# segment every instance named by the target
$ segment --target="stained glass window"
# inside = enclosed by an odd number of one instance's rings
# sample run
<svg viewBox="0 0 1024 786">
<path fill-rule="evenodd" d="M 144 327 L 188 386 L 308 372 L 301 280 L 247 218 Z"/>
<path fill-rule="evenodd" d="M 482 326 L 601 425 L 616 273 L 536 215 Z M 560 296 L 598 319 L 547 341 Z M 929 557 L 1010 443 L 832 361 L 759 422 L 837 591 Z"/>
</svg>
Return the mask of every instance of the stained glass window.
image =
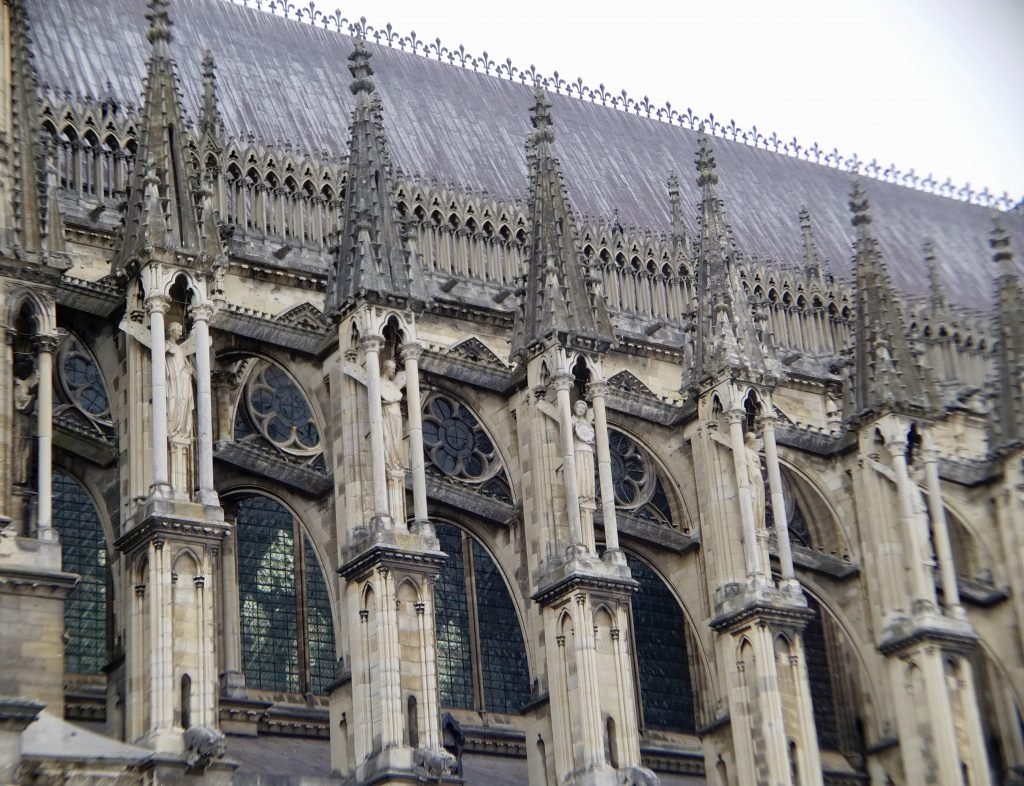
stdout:
<svg viewBox="0 0 1024 786">
<path fill-rule="evenodd" d="M 524 642 L 516 614 L 506 586 L 496 564 L 480 543 L 473 539 L 472 547 L 478 619 L 479 623 L 481 669 L 484 694 L 484 707 L 488 712 L 517 713 L 529 700 L 529 675 Z"/>
<path fill-rule="evenodd" d="M 313 462 L 322 456 L 321 436 L 310 407 L 303 393 L 287 373 L 277 366 L 265 361 L 256 361 L 248 373 L 244 387 L 244 392 L 236 413 L 234 439 L 250 441 L 261 438 L 278 450 L 294 458 Z"/>
<path fill-rule="evenodd" d="M 111 432 L 113 427 L 108 394 L 99 366 L 89 349 L 74 334 L 68 333 L 59 345 L 57 363 L 58 377 L 65 402 L 70 404 L 80 412 L 104 434 Z"/>
<path fill-rule="evenodd" d="M 80 582 L 65 603 L 65 672 L 98 675 L 106 664 L 106 560 L 105 539 L 96 509 L 91 499 L 77 481 L 56 471 L 52 478 L 53 516 L 61 540 L 64 571 L 80 575 Z"/>
<path fill-rule="evenodd" d="M 474 708 L 474 698 L 472 681 L 469 616 L 461 531 L 453 527 L 438 524 L 436 529 L 441 549 L 449 556 L 435 584 L 435 615 L 438 679 L 442 706 L 457 708 Z"/>
<path fill-rule="evenodd" d="M 837 718 L 825 632 L 822 607 L 811 597 L 807 596 L 808 606 L 816 614 L 807 624 L 803 636 L 807 669 L 815 722 L 819 744 L 822 748 L 839 749 L 839 738 Z"/>
<path fill-rule="evenodd" d="M 692 733 L 696 730 L 694 701 L 685 634 L 685 619 L 677 601 L 663 581 L 643 562 L 627 554 L 627 561 L 633 577 L 641 586 L 632 601 L 633 625 L 642 705 L 645 724 L 650 727 Z"/>
<path fill-rule="evenodd" d="M 255 495 L 243 498 L 237 505 L 236 526 L 243 671 L 249 686 L 265 690 L 300 692 L 325 692 L 329 687 L 334 675 L 334 637 L 326 580 L 308 538 L 297 536 L 299 526 L 289 511 L 271 498 Z M 300 629 L 308 656 L 304 663 L 300 657 Z M 297 577 L 304 575 L 304 586 L 298 586 Z M 304 569 L 301 574 L 296 571 L 300 564 Z"/>
<path fill-rule="evenodd" d="M 427 471 L 475 489 L 481 493 L 511 503 L 512 499 L 506 474 L 495 446 L 474 414 L 459 401 L 435 392 L 426 397 L 423 407 L 423 439 Z"/>
<path fill-rule="evenodd" d="M 609 429 L 609 444 L 612 474 L 612 480 L 617 508 L 643 519 L 667 526 L 674 526 L 670 505 L 663 481 L 657 472 L 653 460 L 638 443 L 622 432 Z M 600 497 L 600 484 L 596 483 L 597 492 Z"/>
<path fill-rule="evenodd" d="M 480 543 L 453 526 L 438 524 L 436 528 L 442 549 L 449 557 L 435 585 L 438 676 L 442 706 L 515 714 L 529 701 L 529 675 L 523 636 L 508 589 L 495 562 Z M 476 587 L 471 599 L 466 589 L 471 585 Z M 480 678 L 474 691 L 474 675 Z M 475 659 L 474 652 L 479 653 L 479 663 Z"/>
</svg>

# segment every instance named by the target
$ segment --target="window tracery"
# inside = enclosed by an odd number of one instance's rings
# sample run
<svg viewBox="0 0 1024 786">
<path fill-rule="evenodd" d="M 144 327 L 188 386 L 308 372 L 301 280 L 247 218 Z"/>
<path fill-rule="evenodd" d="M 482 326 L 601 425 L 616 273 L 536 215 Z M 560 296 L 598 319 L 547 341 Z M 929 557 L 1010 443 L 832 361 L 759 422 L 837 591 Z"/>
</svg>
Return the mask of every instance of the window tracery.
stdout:
<svg viewBox="0 0 1024 786">
<path fill-rule="evenodd" d="M 637 442 L 622 432 L 609 429 L 609 444 L 613 484 L 617 508 L 654 523 L 666 526 L 675 527 L 665 486 L 656 469 L 653 459 Z"/>
<path fill-rule="evenodd" d="M 108 392 L 98 364 L 93 355 L 81 340 L 72 333 L 68 333 L 59 345 L 57 363 L 60 390 L 67 405 L 73 408 L 105 436 L 113 431 L 113 425 Z"/>
<path fill-rule="evenodd" d="M 236 525 L 242 665 L 248 685 L 255 689 L 325 694 L 334 678 L 334 638 L 327 584 L 311 543 L 293 516 L 283 505 L 268 497 L 253 494 L 237 501 Z"/>
<path fill-rule="evenodd" d="M 442 550 L 449 556 L 435 585 L 438 682 L 443 706 L 515 714 L 530 700 L 529 675 L 523 636 L 508 589 L 496 564 L 479 541 L 451 525 L 437 524 L 436 531 Z"/>
<path fill-rule="evenodd" d="M 512 503 L 511 492 L 506 472 L 494 444 L 472 412 L 460 402 L 435 391 L 426 397 L 423 408 L 423 436 L 426 465 L 430 474 L 440 475 L 451 481 L 474 488 L 482 493 Z"/>
<path fill-rule="evenodd" d="M 322 463 L 323 448 L 320 432 L 306 397 L 287 373 L 279 367 L 266 361 L 257 361 L 248 372 L 236 414 L 235 441 L 263 442 L 295 460 L 314 465 Z"/>
</svg>

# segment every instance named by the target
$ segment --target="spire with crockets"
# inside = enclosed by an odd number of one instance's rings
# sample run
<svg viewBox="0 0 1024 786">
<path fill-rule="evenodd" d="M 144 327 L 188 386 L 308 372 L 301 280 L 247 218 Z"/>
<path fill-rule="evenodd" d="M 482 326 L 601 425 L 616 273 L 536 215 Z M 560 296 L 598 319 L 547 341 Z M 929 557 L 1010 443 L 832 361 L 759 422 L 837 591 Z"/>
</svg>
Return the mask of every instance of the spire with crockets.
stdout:
<svg viewBox="0 0 1024 786">
<path fill-rule="evenodd" d="M 525 359 L 553 345 L 603 352 L 615 342 L 614 333 L 603 296 L 587 265 L 554 150 L 554 135 L 549 103 L 543 91 L 538 88 L 531 114 L 533 129 L 528 139 L 530 236 L 525 279 L 515 320 L 512 347 L 514 356 Z"/>
<path fill-rule="evenodd" d="M 361 303 L 407 307 L 426 300 L 421 264 L 412 247 L 405 243 L 393 185 L 392 164 L 388 153 L 381 101 L 375 87 L 368 49 L 364 39 L 357 37 L 349 57 L 350 89 L 356 99 L 350 129 L 347 188 L 341 217 L 338 243 L 328 282 L 326 310 L 337 318 Z"/>
<path fill-rule="evenodd" d="M 150 24 L 148 37 L 151 47 L 138 130 L 138 147 L 128 195 L 128 203 L 115 248 L 114 273 L 122 275 L 145 263 L 156 251 L 207 258 L 211 261 L 221 254 L 222 248 L 214 217 L 200 186 L 199 175 L 185 149 L 186 126 L 175 74 L 176 65 L 170 50 L 172 35 L 167 0 L 150 0 L 147 18 Z"/>
<path fill-rule="evenodd" d="M 740 375 L 755 383 L 777 378 L 781 373 L 781 368 L 767 339 L 758 331 L 748 298 L 740 284 L 730 230 L 726 222 L 723 204 L 717 195 L 718 174 L 710 139 L 702 132 L 696 160 L 697 184 L 701 191 L 699 230 L 695 251 L 697 272 L 693 364 L 686 373 L 684 388 L 698 389 L 723 377 Z"/>
<path fill-rule="evenodd" d="M 997 370 L 997 392 L 995 406 L 997 418 L 993 430 L 993 448 L 1000 450 L 1016 446 L 1024 442 L 1024 319 L 1020 316 L 1024 310 L 1024 292 L 1013 259 L 1009 234 L 997 213 L 993 220 L 993 228 L 989 242 L 996 265 L 996 320 L 997 346 L 996 358 Z"/>
<path fill-rule="evenodd" d="M 868 414 L 878 414 L 884 410 L 898 410 L 920 415 L 931 411 L 936 399 L 933 383 L 913 352 L 908 328 L 876 240 L 871 231 L 872 218 L 869 201 L 860 181 L 855 179 L 849 205 L 853 214 L 851 221 L 856 230 L 855 252 L 856 334 L 853 378 L 852 417 L 858 418 Z"/>
</svg>

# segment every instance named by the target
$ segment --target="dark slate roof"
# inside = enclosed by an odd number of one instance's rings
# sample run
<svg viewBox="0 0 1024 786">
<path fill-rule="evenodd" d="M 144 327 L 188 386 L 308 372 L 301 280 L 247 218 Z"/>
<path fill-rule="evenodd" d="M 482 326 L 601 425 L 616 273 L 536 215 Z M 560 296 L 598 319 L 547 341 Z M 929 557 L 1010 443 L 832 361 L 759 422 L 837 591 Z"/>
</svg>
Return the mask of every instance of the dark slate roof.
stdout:
<svg viewBox="0 0 1024 786">
<path fill-rule="evenodd" d="M 289 142 L 304 152 L 344 154 L 352 104 L 345 64 L 353 43 L 348 36 L 219 0 L 175 0 L 169 7 L 175 24 L 172 48 L 177 60 L 186 110 L 196 118 L 201 101 L 200 62 L 204 48 L 212 49 L 217 62 L 219 99 L 228 135 L 243 139 L 251 133 L 263 143 Z M 529 128 L 532 88 L 370 43 L 393 160 L 403 171 L 483 190 L 500 197 L 525 198 L 527 178 L 524 144 Z M 699 197 L 693 166 L 697 142 L 696 132 L 567 97 L 552 95 L 556 143 L 572 204 L 580 212 L 609 219 L 618 208 L 621 223 L 668 232 L 670 225 L 665 181 L 671 169 L 682 175 L 682 201 L 693 232 Z M 801 259 L 799 209 L 806 204 L 812 211 L 819 247 L 834 274 L 849 277 L 853 235 L 848 204 L 851 177 L 845 172 L 717 138 L 714 143 L 728 219 L 738 247 L 747 254 L 794 264 Z M 144 0 L 27 0 L 39 76 L 53 95 L 106 96 L 108 80 L 115 101 L 138 104 L 147 50 Z M 992 299 L 994 270 L 987 244 L 990 227 L 989 209 L 879 181 L 866 181 L 877 236 L 898 290 L 920 296 L 928 290 L 921 249 L 924 237 L 934 238 L 945 285 L 954 303 L 986 308 Z M 1024 269 L 1024 214 L 1007 215 L 1020 267 Z"/>
</svg>

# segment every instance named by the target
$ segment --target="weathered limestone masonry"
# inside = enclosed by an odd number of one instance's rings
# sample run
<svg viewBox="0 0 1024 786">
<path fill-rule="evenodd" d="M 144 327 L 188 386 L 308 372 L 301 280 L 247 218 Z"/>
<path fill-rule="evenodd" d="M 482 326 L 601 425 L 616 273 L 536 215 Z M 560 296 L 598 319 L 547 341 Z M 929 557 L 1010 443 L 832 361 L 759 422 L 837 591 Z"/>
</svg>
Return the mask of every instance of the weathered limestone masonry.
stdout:
<svg viewBox="0 0 1024 786">
<path fill-rule="evenodd" d="M 3 0 L 0 12 L 0 786 L 212 784 L 295 786 L 440 783 L 599 786 L 706 783 L 712 786 L 1022 786 L 1024 779 L 1024 299 L 1021 283 L 1024 212 L 1004 199 L 997 211 L 836 166 L 817 163 L 817 147 L 782 155 L 739 133 L 542 76 L 316 9 L 250 0 Z"/>
</svg>

